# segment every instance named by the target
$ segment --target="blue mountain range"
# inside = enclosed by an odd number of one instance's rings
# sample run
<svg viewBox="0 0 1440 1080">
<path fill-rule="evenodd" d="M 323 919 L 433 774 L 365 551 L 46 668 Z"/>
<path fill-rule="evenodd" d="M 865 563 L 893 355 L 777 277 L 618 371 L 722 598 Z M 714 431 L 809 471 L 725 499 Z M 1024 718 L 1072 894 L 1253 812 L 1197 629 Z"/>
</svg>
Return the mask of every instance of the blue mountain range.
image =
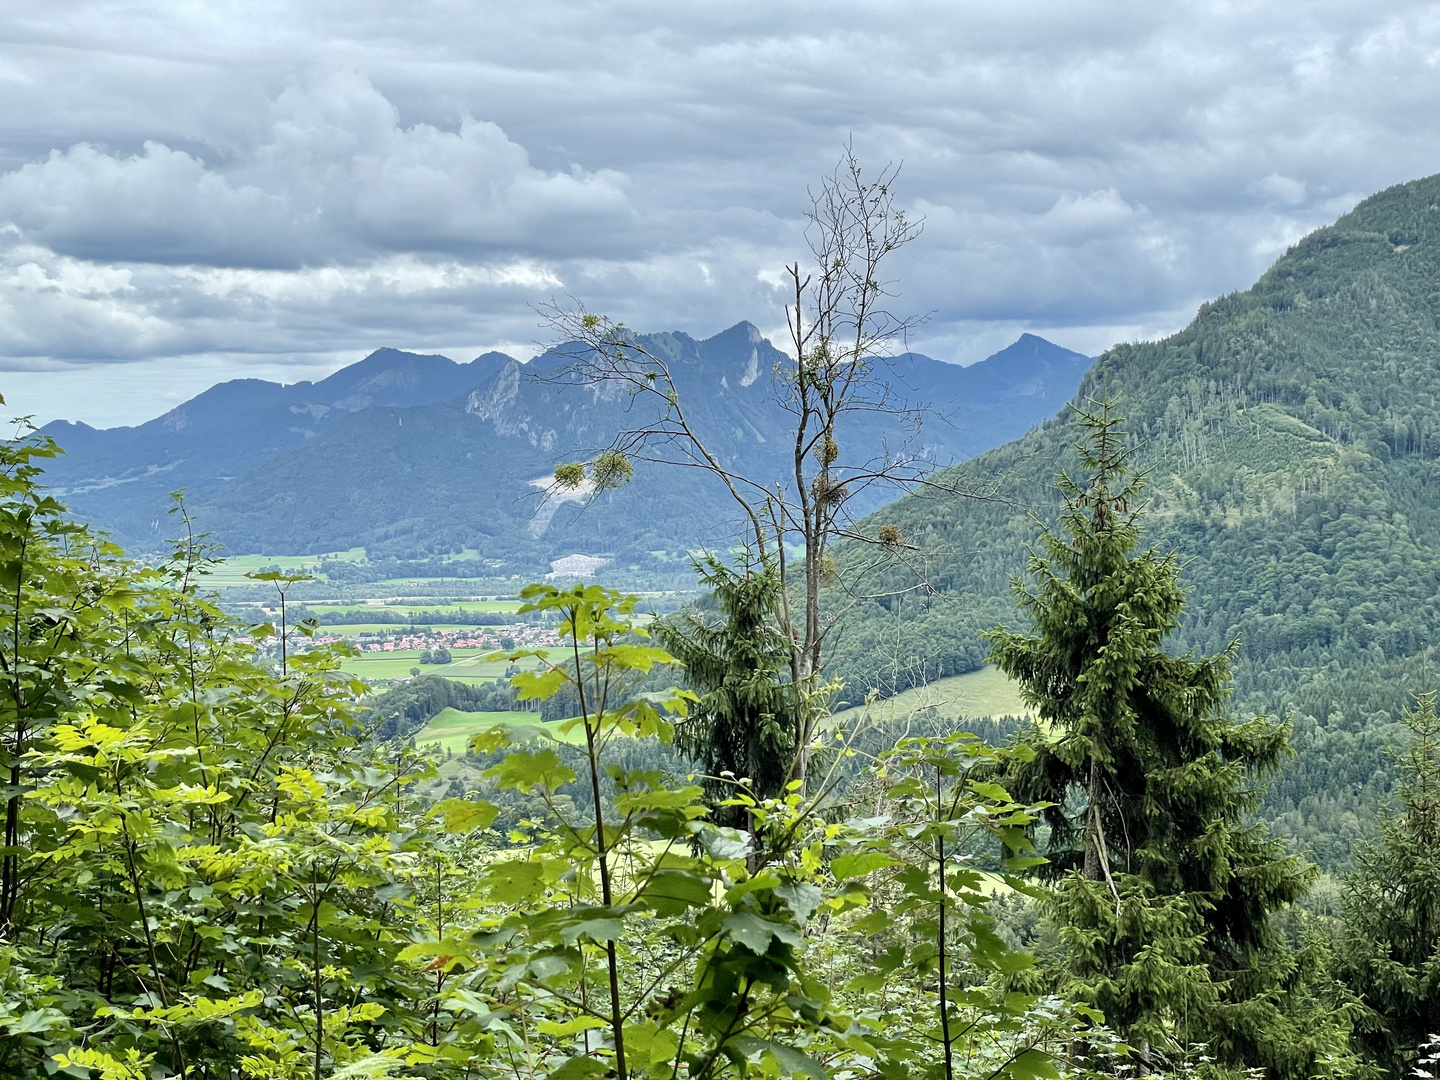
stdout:
<svg viewBox="0 0 1440 1080">
<path fill-rule="evenodd" d="M 295 554 L 363 546 L 373 555 L 413 557 L 471 549 L 490 559 L 529 569 L 568 551 L 681 551 L 718 540 L 734 515 L 722 488 L 689 471 L 642 465 L 630 487 L 587 503 L 547 498 L 544 482 L 556 465 L 607 445 L 617 430 L 635 424 L 634 402 L 568 377 L 571 358 L 560 348 L 524 364 L 497 352 L 464 363 L 385 348 L 321 381 L 286 385 L 251 379 L 224 382 L 141 426 L 101 429 L 59 420 L 41 429 L 66 451 L 48 470 L 49 483 L 79 517 L 94 522 L 135 551 L 156 550 L 175 529 L 166 513 L 170 492 L 183 488 L 195 521 L 234 553 Z M 910 352 L 884 361 L 879 374 L 897 400 L 926 408 L 923 426 L 902 432 L 892 414 L 858 414 L 847 436 L 866 452 L 905 443 L 907 451 L 944 466 L 1014 439 L 1051 416 L 1073 396 L 1091 359 L 1027 333 L 1005 350 L 966 368 Z M 645 346 L 669 361 L 696 425 L 726 463 L 751 473 L 783 475 L 790 416 L 777 404 L 771 372 L 785 359 L 752 324 L 743 322 L 703 341 L 678 332 L 642 336 Z M 871 506 L 900 493 L 876 491 Z"/>
</svg>

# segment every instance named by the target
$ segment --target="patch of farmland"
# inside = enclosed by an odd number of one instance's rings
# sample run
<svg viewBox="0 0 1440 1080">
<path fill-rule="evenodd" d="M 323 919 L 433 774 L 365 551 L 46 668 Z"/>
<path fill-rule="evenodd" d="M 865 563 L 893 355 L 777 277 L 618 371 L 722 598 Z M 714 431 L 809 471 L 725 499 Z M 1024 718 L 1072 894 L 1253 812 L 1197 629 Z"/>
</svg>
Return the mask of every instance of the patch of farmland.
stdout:
<svg viewBox="0 0 1440 1080">
<path fill-rule="evenodd" d="M 558 740 L 573 743 L 583 743 L 583 734 L 577 730 L 563 735 L 559 729 L 563 721 L 540 721 L 536 713 L 519 711 L 495 712 L 465 712 L 452 708 L 446 708 L 415 736 L 416 746 L 421 748 L 438 744 L 441 750 L 460 755 L 465 753 L 469 740 L 473 735 L 497 725 L 516 727 L 536 727 L 545 730 Z"/>
<path fill-rule="evenodd" d="M 910 716 L 974 719 L 1007 716 L 1027 716 L 1032 711 L 1021 699 L 1018 686 L 995 667 L 988 666 L 978 671 L 940 679 L 924 686 L 905 691 L 891 698 L 879 700 L 869 706 L 859 705 L 841 710 L 833 715 L 831 723 L 850 724 L 867 716 L 877 720 L 905 719 Z"/>
<path fill-rule="evenodd" d="M 453 649 L 451 663 L 440 665 L 420 665 L 420 650 L 397 650 L 388 652 L 368 653 L 342 660 L 341 668 L 348 673 L 372 680 L 386 680 L 410 678 L 412 667 L 419 667 L 423 674 L 435 674 L 465 682 L 488 681 L 501 678 L 509 665 L 506 660 L 485 660 L 492 650 L 480 649 Z M 519 665 L 523 668 L 538 666 L 538 660 L 526 657 Z"/>
<path fill-rule="evenodd" d="M 347 551 L 287 556 L 261 555 L 245 555 L 225 557 L 204 580 L 211 587 L 247 586 L 258 584 L 244 575 L 278 565 L 284 573 L 318 574 L 321 559 L 358 563 L 364 560 L 365 553 L 363 548 L 355 548 Z"/>
</svg>

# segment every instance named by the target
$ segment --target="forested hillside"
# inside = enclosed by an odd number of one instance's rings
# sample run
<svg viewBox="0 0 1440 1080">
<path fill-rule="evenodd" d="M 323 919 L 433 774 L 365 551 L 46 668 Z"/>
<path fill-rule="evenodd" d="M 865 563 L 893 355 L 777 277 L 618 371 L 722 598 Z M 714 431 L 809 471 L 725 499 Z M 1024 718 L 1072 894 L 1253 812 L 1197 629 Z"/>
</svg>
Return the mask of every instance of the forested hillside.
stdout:
<svg viewBox="0 0 1440 1080">
<path fill-rule="evenodd" d="M 1205 304 L 1188 328 L 1162 341 L 1117 346 L 1103 355 L 1083 382 L 1081 397 L 1116 400 L 1138 442 L 1134 460 L 1149 473 L 1147 542 L 1180 553 L 1192 593 L 1176 646 L 1214 652 L 1239 639 L 1235 671 L 1239 706 L 1291 718 L 1297 755 L 1271 790 L 1264 810 L 1332 867 L 1348 863 L 1350 840 L 1365 829 L 1394 781 L 1387 749 L 1397 737 L 1396 719 L 1410 696 L 1438 679 L 1428 653 L 1440 628 L 1440 259 L 1440 177 L 1385 190 L 1294 246 L 1251 289 Z M 977 667 L 987 653 L 982 631 L 1017 621 L 1009 579 L 1023 575 L 1039 522 L 1052 520 L 1059 504 L 1053 483 L 1057 471 L 1076 466 L 1077 416 L 1064 411 L 1043 429 L 958 467 L 950 476 L 987 497 L 958 501 L 912 496 L 875 514 L 870 527 L 893 523 L 916 550 L 890 571 L 882 599 L 862 602 L 837 658 L 855 687 L 901 685 Z"/>
</svg>

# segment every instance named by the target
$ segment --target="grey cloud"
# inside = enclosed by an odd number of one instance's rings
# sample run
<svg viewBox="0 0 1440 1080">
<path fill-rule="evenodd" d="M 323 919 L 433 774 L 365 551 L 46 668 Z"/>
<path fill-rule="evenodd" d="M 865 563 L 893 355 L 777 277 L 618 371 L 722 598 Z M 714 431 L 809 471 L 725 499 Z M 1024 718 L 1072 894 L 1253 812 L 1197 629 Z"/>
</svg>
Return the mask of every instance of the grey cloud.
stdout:
<svg viewBox="0 0 1440 1080">
<path fill-rule="evenodd" d="M 0 177 L 0 217 L 58 254 L 103 261 L 269 268 L 352 262 L 378 252 L 514 252 L 584 254 L 625 248 L 622 226 L 631 220 L 623 175 L 607 169 L 598 173 L 541 171 L 495 124 L 464 117 L 454 132 L 421 123 L 402 128 L 396 108 L 364 78 L 350 73 L 335 73 L 287 88 L 271 105 L 272 119 L 263 141 L 221 171 L 191 153 L 148 140 L 139 154 L 112 153 L 83 142 Z"/>
<path fill-rule="evenodd" d="M 1434 3 L 1283 0 L 1270 4 L 989 2 L 840 0 L 678 6 L 653 0 L 512 5 L 224 3 L 150 8 L 19 0 L 7 6 L 0 62 L 0 350 L 0 365 L 121 362 L 151 380 L 156 356 L 181 364 L 263 363 L 300 372 L 387 344 L 425 349 L 531 340 L 540 335 L 530 304 L 567 291 L 638 326 L 710 333 L 741 318 L 778 327 L 783 296 L 768 282 L 799 250 L 804 192 L 851 135 L 866 161 L 905 160 L 899 193 L 929 219 L 925 236 L 896 266 L 900 307 L 934 314 L 910 344 L 942 357 L 971 361 L 1025 328 L 1092 351 L 1117 338 L 1173 330 L 1208 296 L 1247 285 L 1285 246 L 1374 189 L 1440 169 L 1440 110 L 1435 109 L 1440 10 Z"/>
</svg>

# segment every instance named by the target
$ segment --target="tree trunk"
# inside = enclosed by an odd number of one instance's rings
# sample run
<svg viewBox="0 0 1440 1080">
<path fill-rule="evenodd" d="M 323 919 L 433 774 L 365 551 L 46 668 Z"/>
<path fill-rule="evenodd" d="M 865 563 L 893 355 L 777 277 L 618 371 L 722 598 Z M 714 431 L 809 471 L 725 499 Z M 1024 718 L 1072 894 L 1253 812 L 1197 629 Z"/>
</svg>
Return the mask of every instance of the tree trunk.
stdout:
<svg viewBox="0 0 1440 1080">
<path fill-rule="evenodd" d="M 1083 875 L 1087 880 L 1100 881 L 1104 879 L 1099 830 L 1100 773 L 1098 761 L 1092 756 L 1090 763 L 1090 773 L 1087 788 L 1087 809 L 1084 839 L 1084 856 Z"/>
</svg>

